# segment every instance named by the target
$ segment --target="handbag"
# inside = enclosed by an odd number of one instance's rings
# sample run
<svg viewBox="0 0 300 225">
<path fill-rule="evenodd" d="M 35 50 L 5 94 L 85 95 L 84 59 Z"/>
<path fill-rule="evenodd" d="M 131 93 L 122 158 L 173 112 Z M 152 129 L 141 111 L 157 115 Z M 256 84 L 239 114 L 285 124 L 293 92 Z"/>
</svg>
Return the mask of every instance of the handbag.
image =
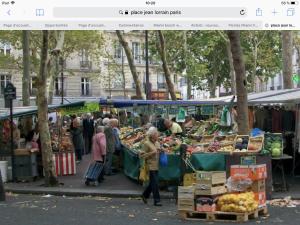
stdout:
<svg viewBox="0 0 300 225">
<path fill-rule="evenodd" d="M 165 167 L 168 165 L 168 158 L 166 153 L 164 152 L 160 152 L 159 159 L 160 166 Z"/>
<path fill-rule="evenodd" d="M 145 162 L 144 162 L 141 168 L 140 169 L 139 180 L 145 183 L 146 182 L 149 180 L 149 173 L 148 168 Z"/>
</svg>

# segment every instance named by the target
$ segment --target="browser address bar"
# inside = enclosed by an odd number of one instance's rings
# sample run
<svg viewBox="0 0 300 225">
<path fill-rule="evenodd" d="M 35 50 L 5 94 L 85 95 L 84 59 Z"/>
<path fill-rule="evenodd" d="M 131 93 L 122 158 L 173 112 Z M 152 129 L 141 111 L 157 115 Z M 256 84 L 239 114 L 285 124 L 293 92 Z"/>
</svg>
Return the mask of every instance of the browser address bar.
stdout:
<svg viewBox="0 0 300 225">
<path fill-rule="evenodd" d="M 241 18 L 247 16 L 247 11 L 245 7 L 200 7 L 192 8 L 194 7 L 175 8 L 167 8 L 163 7 L 159 8 L 129 8 L 122 7 L 118 8 L 108 7 L 53 7 L 53 16 L 57 18 L 110 18 L 108 17 L 117 18 L 132 18 L 136 17 L 151 18 L 212 18 Z"/>
</svg>

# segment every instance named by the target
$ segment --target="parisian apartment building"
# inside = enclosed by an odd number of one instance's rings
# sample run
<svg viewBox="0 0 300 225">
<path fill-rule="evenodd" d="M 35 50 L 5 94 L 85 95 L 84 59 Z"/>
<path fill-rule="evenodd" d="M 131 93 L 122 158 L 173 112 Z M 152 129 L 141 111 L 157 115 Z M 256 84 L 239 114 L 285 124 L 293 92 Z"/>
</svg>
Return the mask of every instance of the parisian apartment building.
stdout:
<svg viewBox="0 0 300 225">
<path fill-rule="evenodd" d="M 60 63 L 59 72 L 55 78 L 54 93 L 54 103 L 60 103 L 59 98 L 63 95 L 67 102 L 70 99 L 95 99 L 99 98 L 124 99 L 132 99 L 135 95 L 135 86 L 125 52 L 119 42 L 115 31 L 106 31 L 101 35 L 104 35 L 105 44 L 104 48 L 108 56 L 96 60 L 90 57 L 83 48 L 80 52 L 75 52 L 65 59 Z M 125 34 L 126 41 L 131 49 L 137 71 L 144 94 L 145 92 L 146 82 L 145 41 L 145 34 L 141 31 L 129 32 Z M 149 77 L 153 99 L 167 99 L 169 97 L 164 75 L 160 61 L 149 59 Z M 18 101 L 15 101 L 14 106 L 22 105 L 21 99 L 22 91 L 22 70 L 14 68 L 5 68 L 5 64 L 0 66 L 0 93 L 3 97 L 3 92 L 4 88 L 8 82 L 12 82 L 16 88 Z M 11 55 L 15 57 L 22 57 L 22 50 L 13 49 L 11 45 L 8 43 L 0 43 L 0 54 L 5 55 Z M 35 104 L 35 99 L 37 84 L 37 78 L 36 74 L 32 73 L 30 83 L 30 89 L 32 104 Z M 180 97 L 180 89 L 182 78 L 176 74 L 172 74 L 172 79 L 179 99 Z M 1 96 L 0 104 L 2 108 L 5 100 Z"/>
</svg>

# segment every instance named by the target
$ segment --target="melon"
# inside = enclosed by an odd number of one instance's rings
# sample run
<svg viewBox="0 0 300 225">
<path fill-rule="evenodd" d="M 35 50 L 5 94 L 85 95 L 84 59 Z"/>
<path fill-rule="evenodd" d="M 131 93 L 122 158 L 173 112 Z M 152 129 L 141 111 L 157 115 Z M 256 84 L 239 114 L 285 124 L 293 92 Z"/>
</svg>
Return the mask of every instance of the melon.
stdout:
<svg viewBox="0 0 300 225">
<path fill-rule="evenodd" d="M 281 156 L 281 149 L 279 148 L 272 148 L 272 157 L 277 157 Z"/>
</svg>

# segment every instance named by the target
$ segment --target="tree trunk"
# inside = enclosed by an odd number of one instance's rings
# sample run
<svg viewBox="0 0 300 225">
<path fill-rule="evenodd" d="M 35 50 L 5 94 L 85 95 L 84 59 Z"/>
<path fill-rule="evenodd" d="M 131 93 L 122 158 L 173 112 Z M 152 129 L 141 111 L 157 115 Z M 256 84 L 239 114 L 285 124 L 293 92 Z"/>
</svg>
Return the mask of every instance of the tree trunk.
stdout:
<svg viewBox="0 0 300 225">
<path fill-rule="evenodd" d="M 38 94 L 37 96 L 38 116 L 38 124 L 39 132 L 41 143 L 42 157 L 45 176 L 45 186 L 54 186 L 58 184 L 57 178 L 55 174 L 54 166 L 52 158 L 52 152 L 51 141 L 48 124 L 48 108 L 46 92 L 47 82 L 47 65 L 48 49 L 49 35 L 49 31 L 43 31 L 43 38 L 41 51 L 40 64 L 40 70 L 38 78 L 38 86 L 37 90 Z"/>
<path fill-rule="evenodd" d="M 298 71 L 296 72 L 298 72 L 298 76 L 300 76 L 300 46 L 296 46 L 297 55 L 298 55 L 297 63 L 298 67 Z M 297 83 L 297 88 L 299 88 L 300 86 L 300 82 Z"/>
<path fill-rule="evenodd" d="M 162 32 L 163 31 L 158 31 L 159 39 L 159 51 L 162 62 L 162 64 L 165 76 L 167 86 L 172 100 L 177 100 L 175 91 L 173 83 L 171 79 L 171 75 L 170 71 L 168 67 L 166 56 L 165 41 L 164 36 Z"/>
<path fill-rule="evenodd" d="M 257 61 L 258 47 L 255 43 L 253 54 L 253 58 L 254 62 L 253 69 L 251 75 L 251 91 L 254 92 L 255 92 L 255 86 L 256 82 L 255 81 L 256 75 Z"/>
<path fill-rule="evenodd" d="M 61 53 L 63 48 L 64 42 L 65 31 L 57 31 L 56 40 L 56 45 L 54 49 L 52 51 L 52 56 L 50 59 L 50 67 L 52 67 L 48 70 L 49 82 L 49 89 L 48 100 L 48 104 L 52 104 L 53 103 L 54 89 L 55 84 L 55 80 L 58 76 L 59 72 L 59 56 Z M 54 67 L 55 69 L 52 68 Z"/>
<path fill-rule="evenodd" d="M 293 67 L 292 63 L 293 49 L 293 42 L 292 31 L 282 31 L 282 51 L 283 71 L 283 77 L 284 89 L 289 89 L 293 88 L 292 79 Z"/>
<path fill-rule="evenodd" d="M 22 32 L 22 36 L 23 54 L 23 68 L 22 87 L 22 96 L 23 106 L 29 106 L 30 104 L 30 60 L 29 43 L 29 39 L 30 31 L 26 30 L 25 30 L 23 31 Z"/>
<path fill-rule="evenodd" d="M 23 58 L 23 68 L 22 87 L 22 96 L 23 106 L 30 106 L 30 79 L 31 81 L 30 72 L 30 52 L 29 48 L 30 42 L 30 31 L 26 30 L 25 30 L 23 31 L 22 32 L 22 38 Z M 24 134 L 26 135 L 31 131 L 32 127 L 32 119 L 31 117 L 27 117 L 24 121 Z"/>
<path fill-rule="evenodd" d="M 232 54 L 231 50 L 230 41 L 228 40 L 224 40 L 226 41 L 226 45 L 227 55 L 229 63 L 230 70 L 231 86 L 231 93 L 232 95 L 236 95 L 236 81 L 234 68 Z"/>
<path fill-rule="evenodd" d="M 245 66 L 243 58 L 243 54 L 240 41 L 240 31 L 228 31 L 228 36 L 230 41 L 234 67 L 236 76 L 236 81 L 237 103 L 237 113 L 238 133 L 246 135 L 249 134 L 248 113 L 248 109 L 247 88 L 247 84 L 245 72 Z"/>
<path fill-rule="evenodd" d="M 116 30 L 116 33 L 118 37 L 119 41 L 123 48 L 125 52 L 128 62 L 133 78 L 134 82 L 135 82 L 136 90 L 136 95 L 137 99 L 141 99 L 143 98 L 142 95 L 141 84 L 137 73 L 136 66 L 135 67 L 133 56 L 131 50 L 128 45 L 128 43 L 123 36 L 120 30 Z"/>
<path fill-rule="evenodd" d="M 216 97 L 215 92 L 216 92 L 217 80 L 218 75 L 215 73 L 213 74 L 213 78 L 211 82 L 210 83 L 210 98 L 214 98 Z"/>
</svg>

